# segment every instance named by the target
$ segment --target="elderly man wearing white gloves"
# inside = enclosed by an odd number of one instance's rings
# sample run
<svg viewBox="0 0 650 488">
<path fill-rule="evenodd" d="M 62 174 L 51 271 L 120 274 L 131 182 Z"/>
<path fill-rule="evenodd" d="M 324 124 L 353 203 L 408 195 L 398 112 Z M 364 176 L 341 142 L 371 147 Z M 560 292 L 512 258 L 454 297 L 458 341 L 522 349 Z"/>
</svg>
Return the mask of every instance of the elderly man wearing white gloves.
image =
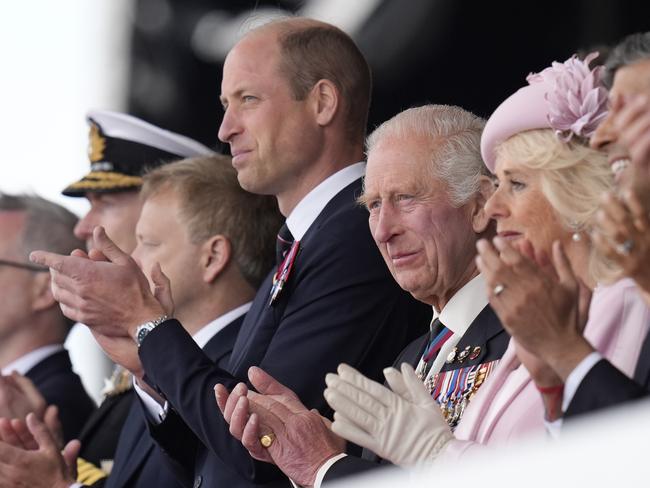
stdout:
<svg viewBox="0 0 650 488">
<path fill-rule="evenodd" d="M 475 265 L 476 243 L 480 238 L 493 236 L 493 229 L 482 208 L 492 188 L 480 156 L 479 143 L 484 121 L 459 108 L 431 105 L 407 110 L 390 119 L 373 132 L 367 142 L 368 162 L 363 196 L 359 199 L 368 209 L 371 232 L 395 280 L 417 299 L 434 307 L 434 319 L 429 333 L 410 344 L 394 363 L 403 367 L 403 375 L 391 368 L 386 370 L 386 378 L 393 391 L 368 379 L 349 366 L 341 365 L 338 375 L 328 374 L 325 398 L 336 411 L 331 429 L 328 420 L 306 409 L 295 394 L 258 368 L 250 368 L 249 378 L 257 393 L 240 384 L 229 393 L 221 384 L 215 387 L 217 402 L 234 436 L 240 440 L 254 458 L 276 464 L 295 483 L 305 486 L 319 486 L 326 481 L 379 466 L 380 456 L 400 465 L 416 464 L 450 438 L 467 405 L 492 371 L 505 351 L 508 337 L 490 306 L 484 283 Z M 346 455 L 343 437 L 366 447 L 362 458 Z M 411 428 L 415 420 L 426 423 L 427 429 L 406 429 L 407 422 Z M 427 432 L 415 439 L 405 439 L 409 432 Z"/>
</svg>

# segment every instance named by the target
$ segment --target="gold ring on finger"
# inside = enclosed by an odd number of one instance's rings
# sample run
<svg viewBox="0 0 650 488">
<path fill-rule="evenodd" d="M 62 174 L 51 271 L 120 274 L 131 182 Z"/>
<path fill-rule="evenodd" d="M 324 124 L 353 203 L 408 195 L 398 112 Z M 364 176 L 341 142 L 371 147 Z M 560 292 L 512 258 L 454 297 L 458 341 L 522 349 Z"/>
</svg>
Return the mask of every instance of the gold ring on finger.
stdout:
<svg viewBox="0 0 650 488">
<path fill-rule="evenodd" d="M 269 434 L 262 435 L 259 440 L 261 445 L 265 448 L 269 448 L 273 443 L 275 439 L 275 435 L 273 433 L 269 433 Z"/>
</svg>

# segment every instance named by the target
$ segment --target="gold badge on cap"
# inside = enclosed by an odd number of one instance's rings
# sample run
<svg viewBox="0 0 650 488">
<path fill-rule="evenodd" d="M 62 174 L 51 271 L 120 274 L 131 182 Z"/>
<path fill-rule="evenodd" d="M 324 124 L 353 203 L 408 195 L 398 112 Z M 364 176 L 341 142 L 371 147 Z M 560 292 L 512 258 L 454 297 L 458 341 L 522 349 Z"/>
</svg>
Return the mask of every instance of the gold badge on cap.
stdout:
<svg viewBox="0 0 650 488">
<path fill-rule="evenodd" d="M 106 141 L 104 137 L 99 133 L 99 127 L 95 123 L 91 122 L 90 125 L 89 140 L 88 155 L 91 162 L 95 162 L 99 161 L 104 157 L 104 153 L 106 146 Z"/>
</svg>

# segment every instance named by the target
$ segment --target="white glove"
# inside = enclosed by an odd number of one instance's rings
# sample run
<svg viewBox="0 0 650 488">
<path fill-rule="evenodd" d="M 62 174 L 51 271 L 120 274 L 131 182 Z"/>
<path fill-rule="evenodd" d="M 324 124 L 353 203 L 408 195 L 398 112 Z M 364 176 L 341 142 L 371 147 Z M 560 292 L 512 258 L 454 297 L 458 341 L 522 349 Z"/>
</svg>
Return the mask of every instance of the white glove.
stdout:
<svg viewBox="0 0 650 488">
<path fill-rule="evenodd" d="M 342 364 L 338 367 L 338 374 L 328 374 L 325 379 L 328 386 L 324 393 L 325 399 L 335 411 L 332 430 L 341 437 L 371 450 L 381 457 L 397 465 L 410 466 L 432 463 L 443 448 L 454 436 L 443 417 L 439 406 L 433 400 L 423 384 L 417 377 L 412 367 L 405 363 L 402 367 L 402 373 L 393 368 L 384 369 L 384 374 L 393 391 L 378 383 L 369 379 L 350 366 Z"/>
</svg>

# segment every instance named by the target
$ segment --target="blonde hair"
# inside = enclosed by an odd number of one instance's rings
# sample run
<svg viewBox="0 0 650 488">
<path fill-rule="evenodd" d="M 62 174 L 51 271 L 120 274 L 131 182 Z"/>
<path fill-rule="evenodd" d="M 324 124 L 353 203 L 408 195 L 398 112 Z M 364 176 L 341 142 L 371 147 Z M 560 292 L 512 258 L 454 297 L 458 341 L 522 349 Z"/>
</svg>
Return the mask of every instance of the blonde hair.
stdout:
<svg viewBox="0 0 650 488">
<path fill-rule="evenodd" d="M 497 158 L 507 158 L 530 169 L 539 171 L 542 192 L 554 210 L 562 225 L 570 232 L 580 232 L 589 233 L 593 227 L 601 196 L 614 187 L 614 180 L 605 154 L 591 148 L 580 139 L 565 143 L 559 140 L 552 129 L 537 129 L 522 132 L 511 137 L 499 145 L 496 149 Z M 592 246 L 589 258 L 589 272 L 597 281 L 610 282 L 620 278 L 620 269 L 601 255 Z"/>
<path fill-rule="evenodd" d="M 238 183 L 236 172 L 232 166 L 230 158 L 222 155 L 213 155 L 186 159 L 156 168 L 144 175 L 141 196 L 143 200 L 165 191 L 174 190 L 180 198 L 180 213 L 187 228 L 192 242 L 199 243 L 214 235 L 221 234 L 228 238 L 233 250 L 234 261 L 245 279 L 255 288 L 259 286 L 274 263 L 275 257 L 275 236 L 283 221 L 274 197 L 252 194 L 242 189 Z"/>
</svg>

